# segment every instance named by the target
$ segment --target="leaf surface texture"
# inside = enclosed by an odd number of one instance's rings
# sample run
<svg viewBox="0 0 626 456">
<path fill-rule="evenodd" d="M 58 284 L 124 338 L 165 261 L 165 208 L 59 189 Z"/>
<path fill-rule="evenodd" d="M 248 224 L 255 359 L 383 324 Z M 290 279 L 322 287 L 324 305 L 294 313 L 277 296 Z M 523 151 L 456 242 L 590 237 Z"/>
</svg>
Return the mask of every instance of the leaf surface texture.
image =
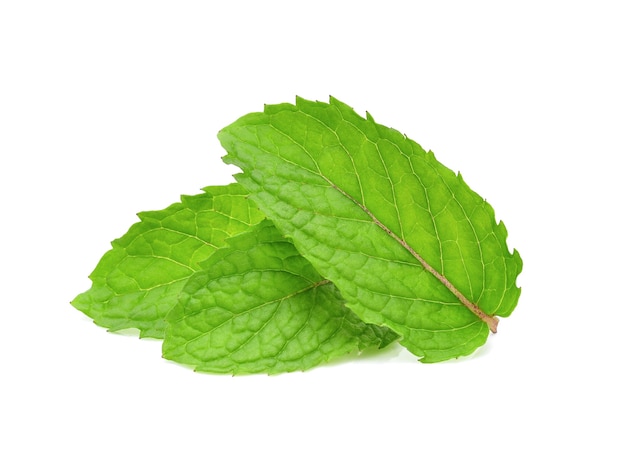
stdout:
<svg viewBox="0 0 626 456">
<path fill-rule="evenodd" d="M 237 374 L 265 372 L 270 374 L 308 369 L 333 358 L 370 347 L 382 347 L 398 337 L 386 328 L 366 324 L 344 305 L 344 301 L 335 286 L 319 274 L 278 231 L 269 221 L 265 221 L 244 233 L 229 240 L 229 247 L 218 250 L 203 265 L 203 270 L 194 274 L 188 281 L 181 294 L 180 302 L 168 316 L 169 325 L 163 344 L 163 354 L 165 358 L 193 366 L 199 371 Z"/>
</svg>

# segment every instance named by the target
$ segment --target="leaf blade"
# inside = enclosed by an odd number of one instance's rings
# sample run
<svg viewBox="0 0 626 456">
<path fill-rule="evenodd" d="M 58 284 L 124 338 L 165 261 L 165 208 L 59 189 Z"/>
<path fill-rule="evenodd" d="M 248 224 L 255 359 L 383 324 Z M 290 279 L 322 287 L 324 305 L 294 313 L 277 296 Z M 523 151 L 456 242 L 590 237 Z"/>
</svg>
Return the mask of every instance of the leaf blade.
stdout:
<svg viewBox="0 0 626 456">
<path fill-rule="evenodd" d="M 265 218 L 253 203 L 247 200 L 247 193 L 238 183 L 221 187 L 207 187 L 202 194 L 182 197 L 180 201 L 163 210 L 138 213 L 140 221 L 132 226 L 122 237 L 112 242 L 112 249 L 106 252 L 90 276 L 93 287 L 73 299 L 72 305 L 93 319 L 95 323 L 112 331 L 130 328 L 139 328 L 141 337 L 162 338 L 166 325 L 165 318 L 170 309 L 176 304 L 179 293 L 188 277 L 201 268 L 201 264 L 219 247 L 226 245 L 226 239 L 247 229 Z"/>
<path fill-rule="evenodd" d="M 510 253 L 506 244 L 506 230 L 502 223 L 496 224 L 492 207 L 467 186 L 461 177 L 438 162 L 432 154 L 398 132 L 375 123 L 372 117 L 362 118 L 346 105 L 333 98 L 329 103 L 312 102 L 298 98 L 295 105 L 284 104 L 265 107 L 264 113 L 254 113 L 243 117 L 221 131 L 218 136 L 227 152 L 224 161 L 239 166 L 244 172 L 236 176 L 260 207 L 284 234 L 292 238 L 298 249 L 325 276 L 338 286 L 354 311 L 367 322 L 386 325 L 404 336 L 403 344 L 424 361 L 437 361 L 468 354 L 484 343 L 488 334 L 487 322 L 493 315 L 508 316 L 516 306 L 520 291 L 514 282 L 521 269 L 521 258 L 517 252 Z"/>
</svg>

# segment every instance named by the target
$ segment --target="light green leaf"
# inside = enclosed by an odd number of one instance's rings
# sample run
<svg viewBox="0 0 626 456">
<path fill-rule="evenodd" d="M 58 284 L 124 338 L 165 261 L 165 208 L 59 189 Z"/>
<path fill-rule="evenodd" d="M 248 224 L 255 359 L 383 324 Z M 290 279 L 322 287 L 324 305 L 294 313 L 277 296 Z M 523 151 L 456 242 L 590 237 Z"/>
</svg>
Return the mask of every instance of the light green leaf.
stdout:
<svg viewBox="0 0 626 456">
<path fill-rule="evenodd" d="M 165 317 L 177 301 L 178 295 L 188 277 L 200 269 L 199 264 L 210 256 L 216 249 L 225 245 L 226 239 L 245 230 L 264 219 L 264 215 L 247 198 L 246 192 L 237 183 L 221 187 L 208 187 L 204 189 L 205 193 L 193 196 L 183 196 L 181 202 L 159 211 L 143 212 L 138 215 L 141 221 L 132 226 L 124 236 L 112 242 L 112 249 L 104 255 L 90 277 L 93 283 L 91 288 L 74 299 L 72 305 L 94 319 L 95 323 L 113 331 L 129 328 L 139 328 L 141 337 L 162 338 L 166 324 Z"/>
<path fill-rule="evenodd" d="M 487 202 L 468 187 L 461 177 L 438 162 L 432 154 L 398 132 L 375 123 L 372 117 L 362 118 L 346 105 L 332 98 L 330 104 L 299 99 L 296 103 L 266 106 L 264 112 L 246 115 L 221 131 L 219 137 L 228 154 L 224 160 L 240 167 L 244 172 L 236 177 L 263 211 L 325 278 L 334 282 L 356 314 L 369 323 L 386 325 L 402 336 L 401 343 L 425 362 L 434 362 L 469 354 L 486 341 L 490 328 L 495 332 L 498 316 L 509 316 L 521 293 L 515 282 L 523 263 L 516 250 L 511 254 L 506 244 L 507 231 L 502 223 L 496 223 L 493 210 Z"/>
<path fill-rule="evenodd" d="M 364 348 L 384 346 L 398 337 L 389 330 L 364 323 L 346 307 L 336 287 L 316 271 L 278 231 L 269 221 L 265 221 L 244 233 L 229 240 L 229 247 L 218 250 L 203 264 L 203 270 L 194 274 L 188 281 L 181 294 L 180 302 L 168 316 L 169 325 L 163 344 L 163 356 L 168 359 L 194 366 L 197 371 L 234 374 L 255 373 L 277 373 L 308 369 L 330 359 Z"/>
</svg>

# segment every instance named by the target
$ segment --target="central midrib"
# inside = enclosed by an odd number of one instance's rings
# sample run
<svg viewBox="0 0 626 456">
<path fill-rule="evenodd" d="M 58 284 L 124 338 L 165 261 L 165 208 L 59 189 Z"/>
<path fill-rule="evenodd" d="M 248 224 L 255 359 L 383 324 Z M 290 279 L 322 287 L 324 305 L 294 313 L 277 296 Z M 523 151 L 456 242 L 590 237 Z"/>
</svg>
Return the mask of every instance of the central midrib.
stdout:
<svg viewBox="0 0 626 456">
<path fill-rule="evenodd" d="M 320 177 L 324 178 L 332 188 L 338 191 L 361 209 L 376 225 L 382 229 L 412 255 L 422 266 L 427 271 L 440 281 L 461 303 L 480 319 L 487 324 L 492 333 L 497 333 L 498 318 L 487 314 L 474 303 L 472 302 L 459 290 L 442 274 L 435 269 L 412 247 L 404 240 L 379 220 L 368 208 L 324 176 L 320 174 Z"/>
</svg>

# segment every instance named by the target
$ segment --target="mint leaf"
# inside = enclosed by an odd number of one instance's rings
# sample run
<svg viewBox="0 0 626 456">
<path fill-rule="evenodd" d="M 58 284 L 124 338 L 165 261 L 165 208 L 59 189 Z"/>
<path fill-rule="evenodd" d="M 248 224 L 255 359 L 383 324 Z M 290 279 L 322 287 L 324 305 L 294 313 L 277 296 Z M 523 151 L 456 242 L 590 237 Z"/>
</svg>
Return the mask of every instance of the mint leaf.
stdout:
<svg viewBox="0 0 626 456">
<path fill-rule="evenodd" d="M 125 235 L 112 242 L 112 249 L 104 255 L 90 277 L 93 283 L 91 288 L 74 299 L 72 305 L 94 319 L 95 323 L 114 331 L 127 328 L 139 328 L 141 337 L 162 338 L 166 327 L 165 316 L 176 303 L 179 294 L 188 277 L 201 268 L 200 263 L 205 260 L 231 236 L 247 230 L 251 226 L 265 218 L 248 198 L 244 189 L 236 183 L 222 187 L 206 187 L 203 194 L 192 196 L 183 196 L 181 202 L 174 204 L 163 210 L 138 213 L 141 222 L 134 224 Z"/>
<path fill-rule="evenodd" d="M 375 123 L 372 117 L 362 118 L 346 105 L 333 98 L 329 104 L 298 99 L 296 103 L 266 106 L 264 112 L 246 115 L 221 131 L 218 137 L 228 153 L 224 160 L 241 168 L 244 172 L 236 177 L 263 211 L 325 278 L 335 283 L 353 311 L 367 322 L 387 326 L 402 336 L 401 343 L 425 362 L 434 362 L 469 354 L 486 341 L 490 329 L 495 333 L 498 316 L 508 316 L 516 306 L 520 293 L 515 281 L 523 266 L 518 251 L 510 252 L 506 244 L 507 231 L 502 223 L 496 223 L 492 207 L 468 187 L 464 181 L 414 142 L 396 131 Z"/>
<path fill-rule="evenodd" d="M 163 344 L 163 356 L 168 359 L 194 366 L 197 371 L 238 374 L 263 372 L 270 374 L 308 369 L 323 362 L 356 350 L 383 346 L 398 337 L 387 329 L 365 324 L 344 305 L 344 301 L 335 286 L 319 274 L 278 231 L 268 220 L 227 241 L 230 247 L 217 250 L 203 265 L 203 270 L 194 274 L 188 281 L 181 294 L 180 302 L 168 316 L 169 325 Z"/>
</svg>

